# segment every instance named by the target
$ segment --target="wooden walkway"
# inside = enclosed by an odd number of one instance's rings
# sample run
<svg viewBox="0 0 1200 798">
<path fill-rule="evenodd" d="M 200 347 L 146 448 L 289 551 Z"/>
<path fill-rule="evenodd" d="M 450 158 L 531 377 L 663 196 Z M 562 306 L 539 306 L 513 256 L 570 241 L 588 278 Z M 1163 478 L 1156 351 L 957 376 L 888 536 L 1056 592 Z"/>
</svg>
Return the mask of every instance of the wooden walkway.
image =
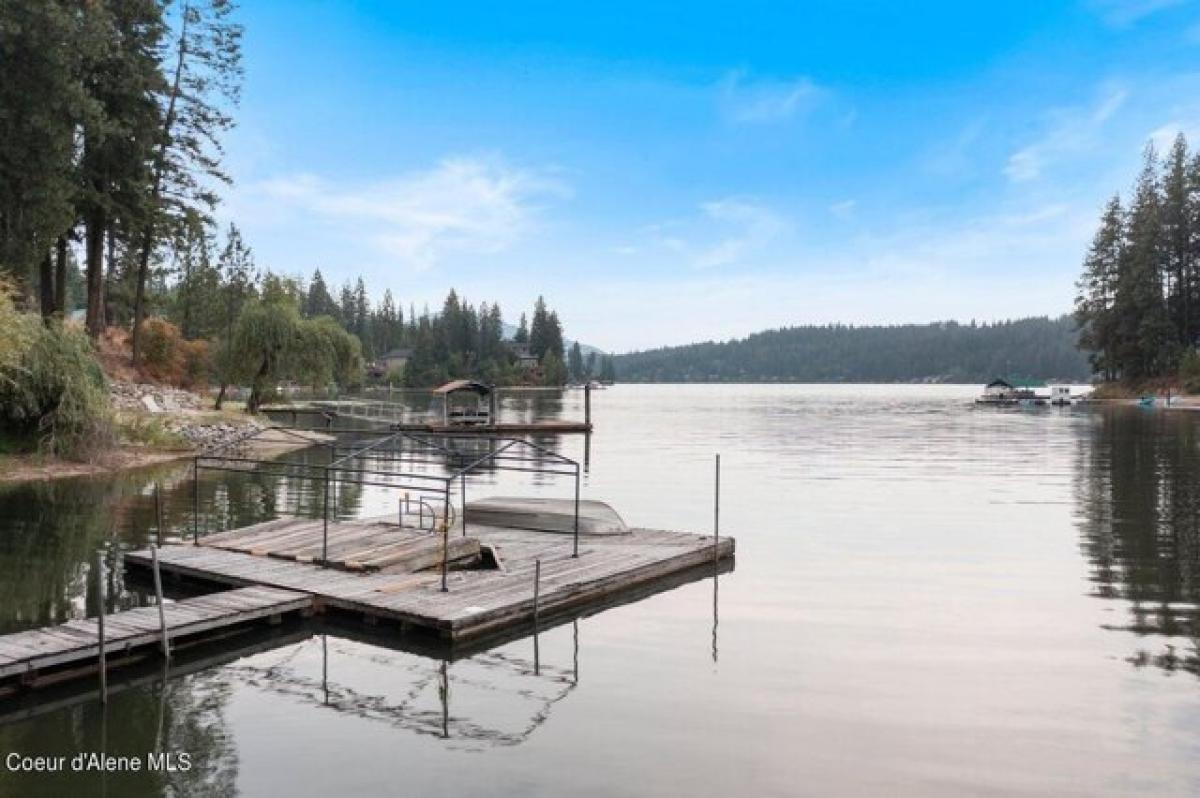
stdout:
<svg viewBox="0 0 1200 798">
<path fill-rule="evenodd" d="M 162 546 L 159 553 L 161 571 L 223 586 L 264 585 L 312 595 L 316 609 L 331 608 L 432 631 L 449 640 L 459 640 L 530 622 L 534 615 L 534 573 L 540 559 L 539 617 L 612 598 L 680 572 L 734 556 L 734 540 L 723 536 L 714 547 L 713 537 L 661 530 L 631 529 L 626 533 L 581 537 L 579 558 L 572 557 L 572 536 L 559 533 L 468 524 L 468 537 L 492 551 L 499 567 L 451 571 L 447 592 L 442 592 L 438 571 L 397 572 L 337 570 L 306 562 L 202 545 L 178 544 Z M 330 525 L 330 543 L 362 530 L 362 522 Z M 126 553 L 125 561 L 128 567 L 150 568 L 150 551 Z M 387 534 L 396 534 L 397 526 L 392 524 Z M 367 545 L 361 538 L 355 545 Z"/>
<path fill-rule="evenodd" d="M 264 586 L 255 586 L 163 604 L 171 644 L 200 635 L 251 621 L 311 609 L 313 601 L 311 595 Z M 74 620 L 61 625 L 0 636 L 0 679 L 25 676 L 47 668 L 95 667 L 100 653 L 97 618 Z M 142 646 L 157 645 L 162 638 L 158 606 L 147 606 L 105 615 L 105 654 L 110 657 L 118 657 Z"/>
</svg>

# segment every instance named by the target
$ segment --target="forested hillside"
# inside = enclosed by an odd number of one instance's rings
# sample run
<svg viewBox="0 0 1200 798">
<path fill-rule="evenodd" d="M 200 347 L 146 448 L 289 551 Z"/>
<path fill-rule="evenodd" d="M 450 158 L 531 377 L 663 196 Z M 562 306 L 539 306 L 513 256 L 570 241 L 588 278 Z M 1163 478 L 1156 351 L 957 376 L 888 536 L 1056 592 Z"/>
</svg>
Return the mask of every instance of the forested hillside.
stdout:
<svg viewBox="0 0 1200 798">
<path fill-rule="evenodd" d="M 907 382 L 912 381 L 981 382 L 1002 374 L 1066 380 L 1086 380 L 1091 372 L 1086 358 L 1076 347 L 1075 323 L 1068 315 L 1056 319 L 1032 318 L 988 324 L 946 322 L 892 326 L 856 326 L 838 325 L 793 327 L 763 332 L 727 342 L 709 342 L 630 353 L 616 357 L 617 379 L 629 382 Z"/>
</svg>

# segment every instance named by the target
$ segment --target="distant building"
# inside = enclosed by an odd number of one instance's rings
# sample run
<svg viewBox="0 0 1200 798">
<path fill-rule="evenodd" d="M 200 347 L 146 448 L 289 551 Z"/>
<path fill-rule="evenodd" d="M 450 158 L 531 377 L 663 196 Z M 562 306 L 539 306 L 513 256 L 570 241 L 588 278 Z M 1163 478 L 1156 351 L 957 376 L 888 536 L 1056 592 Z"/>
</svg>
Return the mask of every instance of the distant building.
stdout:
<svg viewBox="0 0 1200 798">
<path fill-rule="evenodd" d="M 514 356 L 519 367 L 523 369 L 531 369 L 536 368 L 539 364 L 538 358 L 530 350 L 528 344 L 509 341 L 507 344 L 509 349 Z"/>
<path fill-rule="evenodd" d="M 983 393 L 976 401 L 982 404 L 998 404 L 1003 405 L 1033 402 L 1045 404 L 1046 397 L 1037 396 L 1036 389 L 1045 387 L 1045 383 L 1039 380 L 1017 379 L 1010 380 L 998 378 L 988 383 L 985 387 Z"/>
<path fill-rule="evenodd" d="M 378 358 L 372 366 L 370 370 L 371 375 L 377 377 L 383 377 L 392 372 L 402 372 L 411 358 L 412 350 L 408 348 L 398 348 L 390 351 Z"/>
</svg>

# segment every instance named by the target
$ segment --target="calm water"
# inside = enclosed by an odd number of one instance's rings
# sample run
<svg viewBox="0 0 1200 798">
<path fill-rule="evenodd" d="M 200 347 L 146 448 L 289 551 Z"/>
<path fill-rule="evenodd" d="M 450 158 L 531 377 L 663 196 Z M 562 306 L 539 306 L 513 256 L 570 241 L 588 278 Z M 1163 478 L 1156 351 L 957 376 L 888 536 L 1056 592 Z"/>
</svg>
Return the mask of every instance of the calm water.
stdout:
<svg viewBox="0 0 1200 798">
<path fill-rule="evenodd" d="M 285 627 L 253 654 L 119 692 L 104 713 L 94 700 L 72 700 L 28 718 L 35 705 L 10 706 L 0 726 L 0 752 L 37 753 L 187 751 L 196 767 L 170 776 L 31 778 L 0 772 L 0 794 L 213 794 L 318 796 L 362 794 L 587 795 L 1200 795 L 1200 443 L 1198 414 L 1129 408 L 1007 411 L 972 407 L 973 386 L 620 386 L 593 396 L 595 421 L 584 496 L 609 500 L 633 525 L 710 530 L 713 453 L 724 460 L 722 530 L 739 538 L 736 571 L 719 577 L 714 627 L 714 582 L 707 579 L 540 634 L 526 639 L 452 663 L 378 646 L 337 630 Z M 151 481 L 166 480 L 170 524 L 188 523 L 186 472 L 173 468 L 116 478 L 0 488 L 0 627 L 8 632 L 88 614 L 96 608 L 85 565 L 96 548 L 137 546 L 152 523 Z M 316 505 L 308 492 L 269 479 L 205 481 L 206 528 L 243 523 Z M 510 400 L 509 413 L 545 410 L 577 418 L 581 394 Z M 392 499 L 367 489 L 337 498 L 343 515 L 378 514 Z M 570 489 L 506 477 L 472 490 L 568 495 Z M 131 605 L 144 600 L 116 577 L 112 604 Z M 571 437 L 561 451 L 583 459 L 583 440 Z"/>
</svg>

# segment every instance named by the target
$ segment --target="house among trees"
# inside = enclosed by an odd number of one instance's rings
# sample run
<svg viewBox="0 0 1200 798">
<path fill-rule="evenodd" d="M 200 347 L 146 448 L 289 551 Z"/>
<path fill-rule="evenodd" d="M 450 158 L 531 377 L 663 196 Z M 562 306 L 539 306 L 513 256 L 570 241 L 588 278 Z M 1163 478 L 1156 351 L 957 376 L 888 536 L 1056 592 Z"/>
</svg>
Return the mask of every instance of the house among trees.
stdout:
<svg viewBox="0 0 1200 798">
<path fill-rule="evenodd" d="M 375 377 L 384 377 L 391 373 L 402 373 L 412 356 L 412 348 L 395 348 L 380 356 L 372 366 L 371 375 Z"/>
<path fill-rule="evenodd" d="M 528 343 L 513 341 L 508 341 L 506 344 L 513 355 L 516 363 L 521 370 L 531 370 L 537 368 L 540 362 L 538 356 L 532 352 Z"/>
</svg>

